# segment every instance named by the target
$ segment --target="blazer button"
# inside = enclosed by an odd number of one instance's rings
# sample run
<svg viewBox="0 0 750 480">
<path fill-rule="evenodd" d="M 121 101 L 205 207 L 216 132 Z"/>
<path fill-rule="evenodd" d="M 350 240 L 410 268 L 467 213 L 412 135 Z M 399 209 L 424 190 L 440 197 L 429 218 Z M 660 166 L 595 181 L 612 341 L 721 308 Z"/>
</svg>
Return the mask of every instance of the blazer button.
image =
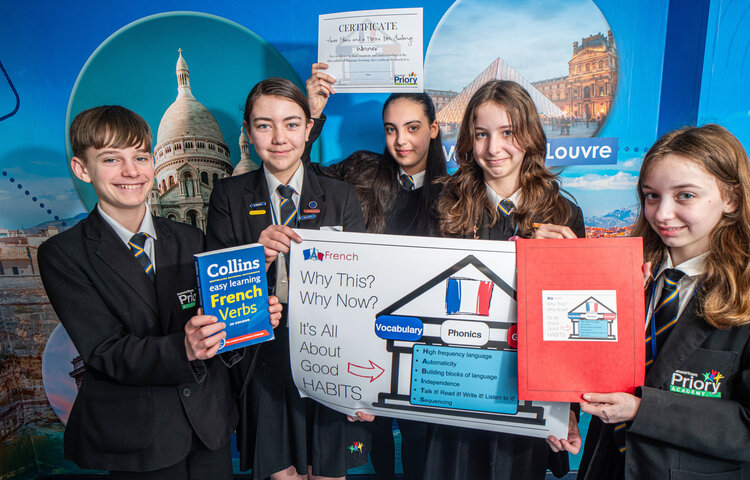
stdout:
<svg viewBox="0 0 750 480">
<path fill-rule="evenodd" d="M 192 391 L 190 388 L 186 387 L 182 389 L 182 395 L 185 397 L 190 397 Z"/>
</svg>

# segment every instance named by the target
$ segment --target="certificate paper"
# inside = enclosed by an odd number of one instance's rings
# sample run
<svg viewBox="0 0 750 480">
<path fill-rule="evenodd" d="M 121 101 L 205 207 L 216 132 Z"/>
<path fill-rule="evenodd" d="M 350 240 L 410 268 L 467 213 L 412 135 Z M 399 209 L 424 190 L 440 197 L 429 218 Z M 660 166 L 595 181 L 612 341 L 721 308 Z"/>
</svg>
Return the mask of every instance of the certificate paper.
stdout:
<svg viewBox="0 0 750 480">
<path fill-rule="evenodd" d="M 347 12 L 319 16 L 318 61 L 329 64 L 327 72 L 337 80 L 334 86 L 337 92 L 422 92 L 424 88 L 423 65 L 423 17 L 421 8 L 406 8 Z"/>
</svg>

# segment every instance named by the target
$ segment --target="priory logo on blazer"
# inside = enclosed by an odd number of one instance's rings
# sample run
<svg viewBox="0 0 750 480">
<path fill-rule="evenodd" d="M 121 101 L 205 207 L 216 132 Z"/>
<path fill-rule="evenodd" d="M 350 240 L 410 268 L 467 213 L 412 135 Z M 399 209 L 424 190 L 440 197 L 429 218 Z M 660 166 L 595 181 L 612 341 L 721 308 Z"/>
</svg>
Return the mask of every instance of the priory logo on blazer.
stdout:
<svg viewBox="0 0 750 480">
<path fill-rule="evenodd" d="M 197 298 L 195 289 L 190 289 L 177 293 L 178 299 L 183 310 L 195 307 Z"/>
<path fill-rule="evenodd" d="M 686 394 L 703 397 L 717 398 L 721 398 L 721 394 L 720 390 L 721 384 L 720 380 L 725 378 L 719 371 L 713 370 L 700 374 L 686 371 L 676 370 L 672 375 L 671 380 L 670 391 L 678 393 Z"/>
</svg>

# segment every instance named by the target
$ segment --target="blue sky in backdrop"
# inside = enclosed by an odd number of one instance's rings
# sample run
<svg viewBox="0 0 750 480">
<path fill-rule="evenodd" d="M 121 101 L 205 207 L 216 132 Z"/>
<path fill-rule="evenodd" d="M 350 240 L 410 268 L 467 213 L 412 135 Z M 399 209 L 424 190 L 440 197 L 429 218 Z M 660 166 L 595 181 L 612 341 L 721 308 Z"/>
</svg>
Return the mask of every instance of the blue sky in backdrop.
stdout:
<svg viewBox="0 0 750 480">
<path fill-rule="evenodd" d="M 185 52 L 197 98 L 215 112 L 236 163 L 237 105 L 217 100 L 224 90 L 240 97 L 252 86 L 236 76 L 253 68 L 231 62 L 249 62 L 254 46 L 266 44 L 279 52 L 302 82 L 309 74 L 309 65 L 317 58 L 317 15 L 350 10 L 423 6 L 426 64 L 433 73 L 426 78 L 427 88 L 461 88 L 498 56 L 482 47 L 488 28 L 505 41 L 502 57 L 532 81 L 565 74 L 573 43 L 592 33 L 606 33 L 606 24 L 613 30 L 618 49 L 620 81 L 612 112 L 601 136 L 619 137 L 619 164 L 608 166 L 568 167 L 563 174 L 564 186 L 574 194 L 587 216 L 598 215 L 635 203 L 634 184 L 643 152 L 656 138 L 667 13 L 667 2 L 599 0 L 592 1 L 518 0 L 436 0 L 425 4 L 415 1 L 388 2 L 362 1 L 355 5 L 341 0 L 324 2 L 259 2 L 219 1 L 208 4 L 194 0 L 149 2 L 141 0 L 103 5 L 92 1 L 62 2 L 43 0 L 34 3 L 0 2 L 0 62 L 21 99 L 17 113 L 4 119 L 15 107 L 15 96 L 7 77 L 0 71 L 0 202 L 9 207 L 0 210 L 0 228 L 26 228 L 59 217 L 71 217 L 86 210 L 70 177 L 65 146 L 65 120 L 73 86 L 87 60 L 106 39 L 126 25 L 147 16 L 170 11 L 198 11 L 222 17 L 241 26 L 246 44 L 215 47 L 217 62 L 213 71 L 206 70 L 212 51 L 207 47 L 199 52 Z M 699 121 L 717 121 L 726 125 L 745 142 L 750 140 L 750 107 L 735 96 L 750 79 L 750 15 L 738 5 L 712 1 Z M 329 118 L 321 138 L 319 159 L 330 164 L 359 149 L 383 150 L 383 138 L 380 111 L 387 94 L 336 94 L 326 109 Z M 144 113 L 154 129 L 158 125 L 159 113 L 175 99 L 174 68 L 177 48 L 174 33 L 166 30 L 149 37 L 150 46 L 132 50 L 118 67 L 132 70 L 131 78 L 148 79 L 139 87 L 112 81 L 111 102 L 127 103 L 140 88 L 143 100 L 154 99 Z M 188 32 L 197 45 L 201 30 Z M 716 28 L 720 16 L 725 28 Z M 432 35 L 442 20 L 438 35 Z M 549 38 L 561 39 L 552 45 Z M 440 38 L 453 39 L 441 44 Z"/>
</svg>

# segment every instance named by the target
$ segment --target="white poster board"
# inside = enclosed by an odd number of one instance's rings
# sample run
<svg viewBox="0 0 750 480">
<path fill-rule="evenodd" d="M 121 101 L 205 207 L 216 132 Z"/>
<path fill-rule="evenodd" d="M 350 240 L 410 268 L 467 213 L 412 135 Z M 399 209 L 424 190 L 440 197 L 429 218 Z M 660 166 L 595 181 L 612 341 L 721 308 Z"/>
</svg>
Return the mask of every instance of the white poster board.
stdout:
<svg viewBox="0 0 750 480">
<path fill-rule="evenodd" d="M 334 87 L 337 92 L 422 92 L 424 88 L 423 63 L 423 23 L 422 8 L 391 9 L 359 11 L 320 15 L 318 37 L 318 62 L 328 63 L 329 69 L 325 72 L 337 79 Z"/>
<path fill-rule="evenodd" d="M 304 242 L 291 245 L 289 278 L 289 319 L 291 362 L 294 381 L 302 394 L 348 415 L 360 411 L 382 416 L 395 417 L 538 437 L 567 437 L 569 404 L 518 400 L 517 391 L 515 272 L 515 246 L 513 242 L 413 237 L 306 230 L 296 230 Z"/>
</svg>

